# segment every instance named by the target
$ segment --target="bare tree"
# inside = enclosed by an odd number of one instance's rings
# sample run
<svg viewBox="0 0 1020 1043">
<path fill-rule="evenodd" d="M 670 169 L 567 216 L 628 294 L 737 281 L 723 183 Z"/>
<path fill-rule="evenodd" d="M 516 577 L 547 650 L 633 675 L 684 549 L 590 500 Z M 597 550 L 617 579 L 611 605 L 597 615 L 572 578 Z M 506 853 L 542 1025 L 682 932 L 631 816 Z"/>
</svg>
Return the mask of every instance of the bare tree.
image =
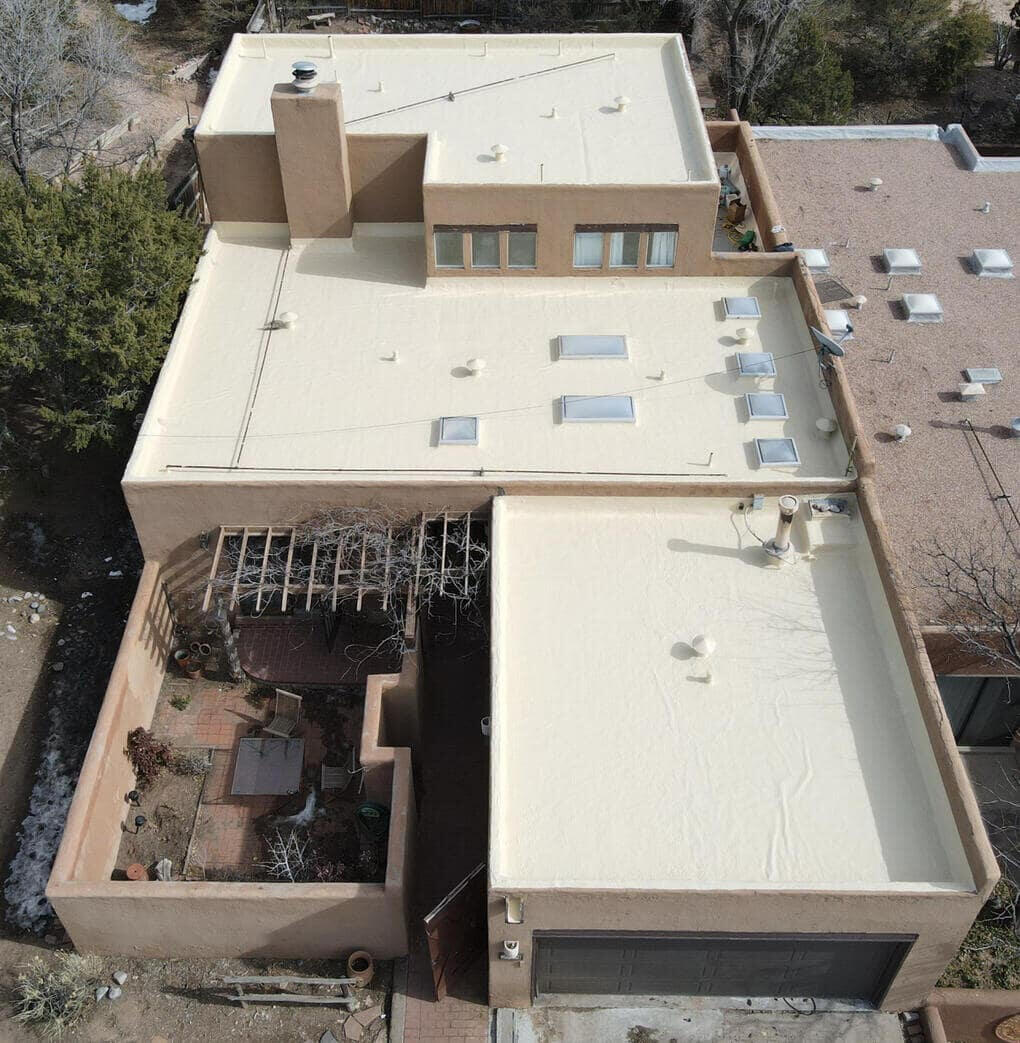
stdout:
<svg viewBox="0 0 1020 1043">
<path fill-rule="evenodd" d="M 916 547 L 917 561 L 915 570 L 922 584 L 933 596 L 939 608 L 932 622 L 947 629 L 965 650 L 1013 675 L 1020 674 L 1020 561 L 1015 546 L 1016 533 L 996 528 L 979 530 L 953 538 L 937 537 Z"/>
<path fill-rule="evenodd" d="M 713 30 L 724 38 L 726 47 L 725 77 L 728 107 L 744 114 L 749 111 L 759 93 L 775 75 L 782 58 L 782 45 L 797 15 L 817 5 L 817 0 L 688 0 L 688 5 L 695 15 L 705 20 Z"/>
<path fill-rule="evenodd" d="M 88 127 L 110 100 L 117 80 L 132 70 L 123 33 L 109 18 L 100 15 L 87 24 L 79 21 L 73 4 L 59 0 L 0 0 L 0 152 L 25 186 L 35 157 L 49 153 L 55 167 L 67 174 L 89 150 L 86 136 Z"/>
</svg>

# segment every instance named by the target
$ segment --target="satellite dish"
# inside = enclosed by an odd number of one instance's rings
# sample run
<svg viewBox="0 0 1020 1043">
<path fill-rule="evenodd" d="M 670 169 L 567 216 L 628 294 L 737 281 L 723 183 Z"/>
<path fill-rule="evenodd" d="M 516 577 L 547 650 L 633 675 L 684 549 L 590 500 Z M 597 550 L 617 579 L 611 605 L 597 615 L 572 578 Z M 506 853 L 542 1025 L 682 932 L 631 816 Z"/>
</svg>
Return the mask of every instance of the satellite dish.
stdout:
<svg viewBox="0 0 1020 1043">
<path fill-rule="evenodd" d="M 842 357 L 846 354 L 844 348 L 837 342 L 812 326 L 810 330 L 817 343 L 819 350 L 824 354 L 829 354 L 838 357 Z"/>
</svg>

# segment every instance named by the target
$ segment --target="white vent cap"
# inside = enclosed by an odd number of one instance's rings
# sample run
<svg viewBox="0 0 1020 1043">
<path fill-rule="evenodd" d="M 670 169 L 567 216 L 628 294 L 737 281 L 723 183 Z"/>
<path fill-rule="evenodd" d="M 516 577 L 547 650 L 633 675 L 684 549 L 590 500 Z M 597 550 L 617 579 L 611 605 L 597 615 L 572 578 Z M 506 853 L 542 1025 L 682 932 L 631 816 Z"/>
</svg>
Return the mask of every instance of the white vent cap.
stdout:
<svg viewBox="0 0 1020 1043">
<path fill-rule="evenodd" d="M 920 274 L 922 270 L 921 260 L 916 250 L 909 248 L 884 248 L 883 255 L 885 268 L 888 273 L 894 275 L 911 275 Z"/>
<path fill-rule="evenodd" d="M 303 93 L 307 93 L 313 90 L 316 84 L 318 76 L 317 66 L 311 61 L 304 60 L 292 63 L 292 75 L 294 88 Z"/>
<path fill-rule="evenodd" d="M 1004 278 L 1012 278 L 1014 274 L 1014 267 L 1010 256 L 1006 250 L 995 248 L 989 249 L 974 249 L 971 260 L 973 269 L 978 276 Z"/>
<path fill-rule="evenodd" d="M 491 152 L 496 162 L 504 162 L 509 151 L 509 147 L 505 145 L 497 143 L 491 147 Z"/>
</svg>

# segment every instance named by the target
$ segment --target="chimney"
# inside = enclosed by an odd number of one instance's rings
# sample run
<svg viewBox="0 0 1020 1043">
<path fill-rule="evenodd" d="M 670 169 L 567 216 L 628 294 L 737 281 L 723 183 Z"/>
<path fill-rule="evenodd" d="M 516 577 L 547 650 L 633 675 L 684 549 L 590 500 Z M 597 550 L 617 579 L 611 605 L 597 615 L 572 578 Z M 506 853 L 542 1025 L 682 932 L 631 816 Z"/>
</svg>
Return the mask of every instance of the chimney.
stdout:
<svg viewBox="0 0 1020 1043">
<path fill-rule="evenodd" d="M 298 62 L 293 65 L 294 79 L 292 83 L 275 85 L 271 102 L 277 151 L 291 239 L 325 238 L 350 238 L 353 230 L 352 197 L 347 138 L 345 130 L 341 86 L 338 82 L 323 83 L 317 82 L 317 70 L 312 62 Z"/>
</svg>

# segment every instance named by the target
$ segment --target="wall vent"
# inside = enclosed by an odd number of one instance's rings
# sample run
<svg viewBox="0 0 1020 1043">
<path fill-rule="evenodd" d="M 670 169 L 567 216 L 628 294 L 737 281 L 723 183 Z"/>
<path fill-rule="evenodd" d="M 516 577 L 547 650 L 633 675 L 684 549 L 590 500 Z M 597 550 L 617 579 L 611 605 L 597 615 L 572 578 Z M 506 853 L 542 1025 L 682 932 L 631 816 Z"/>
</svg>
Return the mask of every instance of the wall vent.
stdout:
<svg viewBox="0 0 1020 1043">
<path fill-rule="evenodd" d="M 884 248 L 883 255 L 885 270 L 891 275 L 921 275 L 922 267 L 920 257 L 914 249 L 906 248 Z"/>
<path fill-rule="evenodd" d="M 971 264 L 977 276 L 999 278 L 1014 278 L 1013 262 L 1005 249 L 974 249 L 971 259 Z"/>
<path fill-rule="evenodd" d="M 740 319 L 761 318 L 761 313 L 758 298 L 754 297 L 723 297 L 724 314 L 727 319 Z"/>
<path fill-rule="evenodd" d="M 902 300 L 908 322 L 919 323 L 942 323 L 944 314 L 937 296 L 933 294 L 919 293 L 921 294 L 904 294 Z"/>
<path fill-rule="evenodd" d="M 743 377 L 760 377 L 775 376 L 776 372 L 773 353 L 737 352 L 738 374 Z"/>
</svg>

